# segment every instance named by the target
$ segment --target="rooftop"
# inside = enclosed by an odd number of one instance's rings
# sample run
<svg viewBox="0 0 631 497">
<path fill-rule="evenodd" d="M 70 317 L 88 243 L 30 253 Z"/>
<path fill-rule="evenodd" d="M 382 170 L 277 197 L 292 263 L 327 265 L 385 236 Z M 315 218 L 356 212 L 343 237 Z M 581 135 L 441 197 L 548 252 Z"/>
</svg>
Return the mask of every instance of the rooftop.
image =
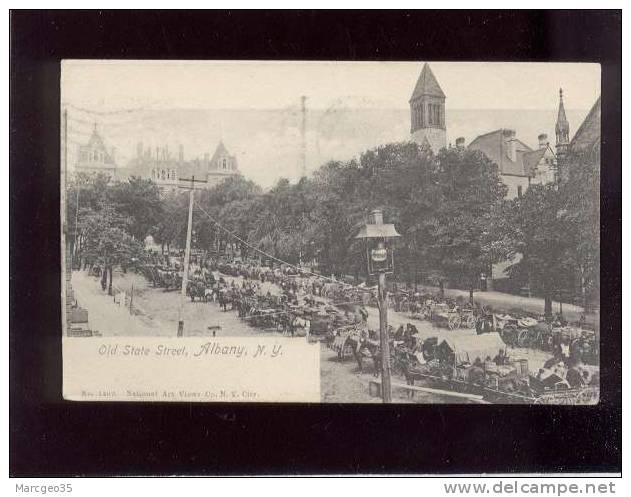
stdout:
<svg viewBox="0 0 631 497">
<path fill-rule="evenodd" d="M 440 86 L 429 65 L 430 64 L 425 63 L 418 79 L 412 95 L 410 101 L 417 99 L 424 95 L 429 95 L 445 99 L 446 97 Z"/>
</svg>

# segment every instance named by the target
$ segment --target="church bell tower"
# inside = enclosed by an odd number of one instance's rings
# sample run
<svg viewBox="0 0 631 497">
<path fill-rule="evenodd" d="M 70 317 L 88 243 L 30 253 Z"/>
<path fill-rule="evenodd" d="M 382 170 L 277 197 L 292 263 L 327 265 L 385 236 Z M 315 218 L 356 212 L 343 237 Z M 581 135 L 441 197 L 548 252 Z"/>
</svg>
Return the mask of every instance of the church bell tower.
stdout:
<svg viewBox="0 0 631 497">
<path fill-rule="evenodd" d="M 411 138 L 423 148 L 430 148 L 435 153 L 446 146 L 445 105 L 445 96 L 428 64 L 425 62 L 409 102 L 411 115 Z"/>
</svg>

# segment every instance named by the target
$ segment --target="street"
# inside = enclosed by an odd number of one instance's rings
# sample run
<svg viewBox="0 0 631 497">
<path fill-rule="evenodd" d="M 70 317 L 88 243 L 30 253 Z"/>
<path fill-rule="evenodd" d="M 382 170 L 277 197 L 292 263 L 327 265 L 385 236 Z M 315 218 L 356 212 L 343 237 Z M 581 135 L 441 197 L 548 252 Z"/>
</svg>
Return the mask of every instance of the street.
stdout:
<svg viewBox="0 0 631 497">
<path fill-rule="evenodd" d="M 116 291 L 124 291 L 130 297 L 133 288 L 133 314 L 129 313 L 129 308 L 114 302 L 114 298 L 101 289 L 98 277 L 90 276 L 86 271 L 74 271 L 72 281 L 79 304 L 88 309 L 91 328 L 104 336 L 176 336 L 180 293 L 152 287 L 144 277 L 133 272 L 115 271 L 114 284 Z M 329 349 L 323 341 L 320 353 L 322 402 L 379 403 L 382 399 L 368 395 L 368 382 L 374 378 L 372 363 L 361 374 L 356 362 L 351 358 L 340 360 L 335 351 Z M 244 336 L 277 335 L 278 331 L 251 327 L 233 311 L 222 312 L 217 303 L 192 302 L 187 297 L 184 302 L 183 317 L 185 323 L 184 336 L 211 336 L 213 332 L 207 328 L 212 327 L 217 336 Z M 394 328 L 411 323 L 415 325 L 422 339 L 435 336 L 441 339 L 457 333 L 461 335 L 475 335 L 475 330 L 463 329 L 456 331 L 435 327 L 428 321 L 411 319 L 403 313 L 388 310 L 388 321 Z M 466 400 L 419 392 L 410 400 L 402 390 L 393 388 L 393 402 L 442 403 L 461 403 Z M 533 349 L 513 348 L 508 352 L 512 357 L 528 359 L 531 370 L 536 370 L 550 357 L 549 353 Z M 377 308 L 368 307 L 368 328 L 378 330 L 379 316 Z M 277 293 L 281 290 L 274 284 L 267 282 L 262 285 L 263 292 Z M 235 278 L 216 273 L 216 277 L 222 276 L 230 283 Z"/>
</svg>

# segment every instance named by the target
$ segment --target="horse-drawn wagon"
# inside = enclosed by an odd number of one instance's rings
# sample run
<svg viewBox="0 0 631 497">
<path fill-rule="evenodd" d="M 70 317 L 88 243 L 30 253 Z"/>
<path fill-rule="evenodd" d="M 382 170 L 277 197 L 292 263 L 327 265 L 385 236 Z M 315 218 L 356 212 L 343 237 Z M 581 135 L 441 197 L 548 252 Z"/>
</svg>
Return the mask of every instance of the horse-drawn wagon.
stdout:
<svg viewBox="0 0 631 497">
<path fill-rule="evenodd" d="M 506 353 L 506 345 L 498 333 L 494 332 L 483 335 L 463 336 L 451 336 L 444 339 L 433 349 L 434 353 L 423 363 L 409 363 L 405 373 L 409 384 L 413 385 L 416 380 L 422 381 L 432 388 L 453 392 L 458 392 L 476 396 L 488 402 L 501 403 L 589 404 L 597 402 L 599 393 L 597 381 L 571 383 L 565 376 L 570 374 L 565 371 L 541 369 L 536 375 L 529 371 L 527 359 L 512 360 Z M 592 378 L 598 378 L 595 372 Z"/>
<path fill-rule="evenodd" d="M 446 303 L 437 303 L 432 305 L 429 315 L 429 320 L 437 326 L 446 327 L 452 330 L 459 328 L 462 323 L 462 318 L 457 308 L 451 307 Z"/>
</svg>

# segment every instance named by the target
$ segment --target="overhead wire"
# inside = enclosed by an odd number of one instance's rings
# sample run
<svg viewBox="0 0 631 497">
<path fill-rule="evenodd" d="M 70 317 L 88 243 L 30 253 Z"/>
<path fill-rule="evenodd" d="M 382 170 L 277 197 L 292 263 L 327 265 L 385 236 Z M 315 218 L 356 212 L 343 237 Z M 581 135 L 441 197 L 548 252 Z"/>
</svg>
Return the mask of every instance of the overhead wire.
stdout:
<svg viewBox="0 0 631 497">
<path fill-rule="evenodd" d="M 195 201 L 195 204 L 199 209 L 203 213 L 219 228 L 252 250 L 261 254 L 268 258 L 287 266 L 291 267 L 302 273 L 311 275 L 311 276 L 350 288 L 355 289 L 359 291 L 372 293 L 372 290 L 354 285 L 312 272 L 301 267 L 278 258 L 260 249 L 225 227 L 205 210 L 199 203 Z"/>
</svg>

